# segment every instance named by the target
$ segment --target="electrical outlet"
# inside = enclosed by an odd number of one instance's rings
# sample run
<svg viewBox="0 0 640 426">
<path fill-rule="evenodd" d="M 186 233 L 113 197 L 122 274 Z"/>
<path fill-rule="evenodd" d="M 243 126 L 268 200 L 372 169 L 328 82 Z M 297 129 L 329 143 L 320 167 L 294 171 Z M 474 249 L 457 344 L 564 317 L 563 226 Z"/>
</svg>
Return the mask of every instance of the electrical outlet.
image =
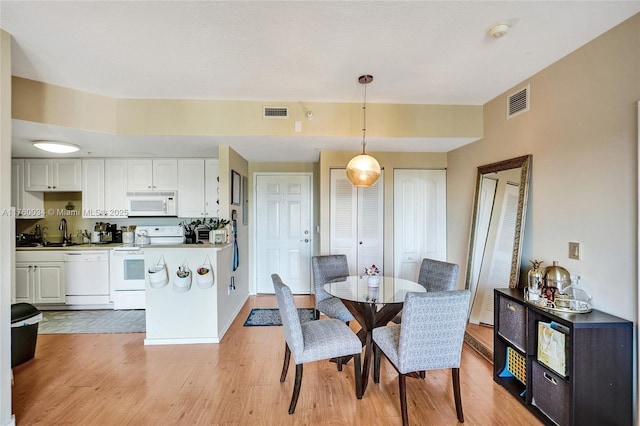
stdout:
<svg viewBox="0 0 640 426">
<path fill-rule="evenodd" d="M 569 258 L 571 259 L 580 260 L 580 243 L 576 242 L 569 242 Z"/>
</svg>

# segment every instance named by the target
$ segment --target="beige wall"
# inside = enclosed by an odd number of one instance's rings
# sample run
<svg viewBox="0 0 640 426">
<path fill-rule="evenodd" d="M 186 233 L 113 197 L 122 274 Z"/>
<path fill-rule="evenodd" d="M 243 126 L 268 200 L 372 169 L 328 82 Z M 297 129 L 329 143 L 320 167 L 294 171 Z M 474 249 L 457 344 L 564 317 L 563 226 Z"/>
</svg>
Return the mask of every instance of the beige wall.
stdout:
<svg viewBox="0 0 640 426">
<path fill-rule="evenodd" d="M 593 295 L 595 308 L 630 320 L 637 319 L 637 120 L 636 102 L 640 97 L 640 14 L 632 18 L 486 104 L 484 108 L 484 136 L 482 140 L 448 153 L 448 259 L 462 265 L 460 276 L 465 278 L 472 202 L 476 168 L 481 165 L 526 154 L 533 154 L 531 183 L 521 268 L 528 269 L 530 260 L 536 258 L 549 264 L 555 259 L 573 274 L 581 275 L 580 285 Z M 531 110 L 506 121 L 506 95 L 530 83 Z M 582 260 L 568 260 L 568 245 L 570 241 L 581 242 Z"/>
</svg>

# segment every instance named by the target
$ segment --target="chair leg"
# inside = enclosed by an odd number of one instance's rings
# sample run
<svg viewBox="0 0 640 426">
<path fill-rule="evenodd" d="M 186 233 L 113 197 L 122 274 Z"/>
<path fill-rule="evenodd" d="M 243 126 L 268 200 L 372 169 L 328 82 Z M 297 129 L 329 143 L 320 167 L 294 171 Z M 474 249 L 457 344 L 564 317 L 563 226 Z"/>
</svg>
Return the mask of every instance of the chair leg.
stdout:
<svg viewBox="0 0 640 426">
<path fill-rule="evenodd" d="M 320 315 L 320 311 L 317 309 L 313 310 L 315 311 L 315 320 L 319 320 Z"/>
<path fill-rule="evenodd" d="M 409 426 L 407 407 L 406 392 L 406 374 L 399 374 L 399 391 L 400 401 L 401 407 L 402 421 L 403 426 Z"/>
<path fill-rule="evenodd" d="M 285 341 L 285 350 L 283 368 L 281 373 L 280 382 L 284 382 L 285 381 L 289 365 L 291 352 L 289 346 L 288 346 Z"/>
<path fill-rule="evenodd" d="M 297 403 L 301 386 L 302 377 L 303 371 L 303 364 L 296 364 L 296 374 L 294 387 L 291 401 L 288 413 L 293 414 L 295 410 Z"/>
<path fill-rule="evenodd" d="M 343 367 L 342 369 L 343 361 L 343 357 L 337 357 L 336 361 L 337 363 L 337 369 L 338 371 L 342 371 Z"/>
<path fill-rule="evenodd" d="M 426 375 L 426 373 L 424 370 L 419 372 L 419 376 L 421 379 L 425 379 Z"/>
<path fill-rule="evenodd" d="M 381 351 L 377 344 L 374 344 L 374 366 L 373 364 L 374 372 L 374 383 L 379 384 L 380 366 Z"/>
<path fill-rule="evenodd" d="M 362 354 L 358 353 L 354 355 L 354 373 L 356 392 L 357 399 L 362 399 L 362 376 L 361 359 L 361 355 Z"/>
<path fill-rule="evenodd" d="M 460 381 L 459 368 L 452 368 L 452 374 L 454 395 L 456 410 L 457 418 L 460 423 L 464 423 L 463 409 L 462 405 L 461 396 Z"/>
</svg>

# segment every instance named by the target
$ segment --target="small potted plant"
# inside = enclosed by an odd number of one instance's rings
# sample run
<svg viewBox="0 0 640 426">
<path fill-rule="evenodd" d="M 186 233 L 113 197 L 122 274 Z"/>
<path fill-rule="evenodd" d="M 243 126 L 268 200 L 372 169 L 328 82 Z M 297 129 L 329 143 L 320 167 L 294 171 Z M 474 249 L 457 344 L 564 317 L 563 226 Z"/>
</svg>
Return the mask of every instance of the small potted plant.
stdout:
<svg viewBox="0 0 640 426">
<path fill-rule="evenodd" d="M 367 276 L 367 285 L 371 287 L 378 287 L 379 283 L 379 275 L 380 271 L 378 267 L 374 264 L 373 263 L 370 267 L 366 267 L 365 266 L 364 271 Z"/>
</svg>

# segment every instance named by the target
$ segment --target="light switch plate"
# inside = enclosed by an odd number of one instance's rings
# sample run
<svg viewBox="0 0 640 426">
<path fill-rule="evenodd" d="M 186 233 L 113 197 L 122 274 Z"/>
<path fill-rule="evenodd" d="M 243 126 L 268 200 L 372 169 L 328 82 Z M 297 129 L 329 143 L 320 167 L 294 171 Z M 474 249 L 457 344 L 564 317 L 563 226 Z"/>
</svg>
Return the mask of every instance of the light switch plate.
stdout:
<svg viewBox="0 0 640 426">
<path fill-rule="evenodd" d="M 580 243 L 576 242 L 569 242 L 569 258 L 571 259 L 580 260 Z"/>
</svg>

